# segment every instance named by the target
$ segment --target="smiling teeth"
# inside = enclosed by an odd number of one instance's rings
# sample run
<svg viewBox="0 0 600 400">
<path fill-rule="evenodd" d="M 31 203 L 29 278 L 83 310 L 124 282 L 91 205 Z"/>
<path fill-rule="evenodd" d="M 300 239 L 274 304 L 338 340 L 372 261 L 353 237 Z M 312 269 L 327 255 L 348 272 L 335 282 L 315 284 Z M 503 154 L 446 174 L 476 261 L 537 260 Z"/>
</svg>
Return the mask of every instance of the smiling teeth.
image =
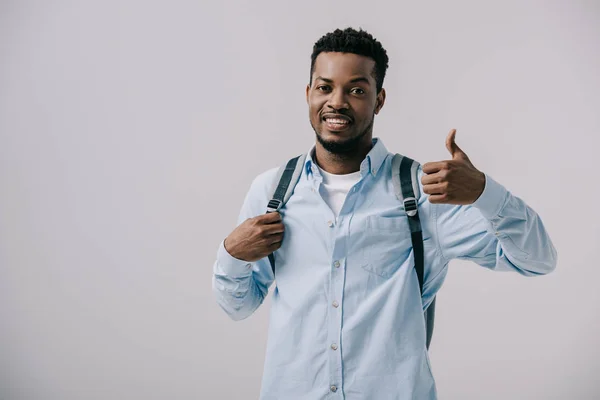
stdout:
<svg viewBox="0 0 600 400">
<path fill-rule="evenodd" d="M 349 123 L 348 121 L 341 119 L 326 119 L 327 122 L 334 124 L 345 124 Z"/>
</svg>

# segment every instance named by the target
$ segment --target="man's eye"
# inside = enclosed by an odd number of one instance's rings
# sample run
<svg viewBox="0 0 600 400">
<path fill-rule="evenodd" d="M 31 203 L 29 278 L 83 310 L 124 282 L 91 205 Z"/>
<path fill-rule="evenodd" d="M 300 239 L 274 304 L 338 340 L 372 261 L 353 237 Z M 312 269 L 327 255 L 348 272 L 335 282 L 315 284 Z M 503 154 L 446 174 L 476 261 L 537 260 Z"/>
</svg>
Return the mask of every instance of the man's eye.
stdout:
<svg viewBox="0 0 600 400">
<path fill-rule="evenodd" d="M 321 85 L 317 87 L 317 90 L 324 91 L 325 91 L 329 90 L 329 86 L 325 85 Z"/>
<path fill-rule="evenodd" d="M 366 92 L 363 89 L 359 88 L 354 88 L 352 91 L 353 93 L 358 94 L 363 94 Z"/>
</svg>

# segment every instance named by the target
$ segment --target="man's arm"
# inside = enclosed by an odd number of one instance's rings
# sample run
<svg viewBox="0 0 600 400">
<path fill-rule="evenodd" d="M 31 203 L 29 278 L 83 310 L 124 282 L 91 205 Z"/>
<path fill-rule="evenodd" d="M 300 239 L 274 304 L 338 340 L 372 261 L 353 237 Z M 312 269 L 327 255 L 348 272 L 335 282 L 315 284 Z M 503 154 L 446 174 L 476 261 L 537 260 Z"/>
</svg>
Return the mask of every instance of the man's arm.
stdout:
<svg viewBox="0 0 600 400">
<path fill-rule="evenodd" d="M 424 193 L 429 195 L 428 200 L 432 205 L 439 253 L 448 261 L 455 258 L 472 260 L 481 265 L 496 270 L 515 270 L 526 276 L 532 276 L 546 274 L 554 270 L 556 266 L 557 253 L 544 227 L 540 217 L 524 201 L 513 195 L 501 185 L 485 174 L 475 168 L 466 154 L 455 142 L 456 130 L 452 129 L 446 139 L 446 147 L 452 156 L 451 160 L 423 164 L 421 180 Z"/>
<path fill-rule="evenodd" d="M 557 260 L 557 252 L 538 214 L 519 198 L 513 195 L 501 185 L 486 175 L 485 188 L 480 197 L 471 205 L 434 204 L 433 209 L 440 254 L 448 261 L 455 258 L 473 261 L 482 266 L 495 270 L 514 270 L 526 276 L 533 276 L 547 274 L 555 269 Z"/>
<path fill-rule="evenodd" d="M 229 240 L 224 239 L 219 246 L 216 260 L 213 266 L 213 273 L 212 286 L 217 302 L 230 318 L 237 321 L 247 318 L 262 304 L 274 279 L 269 260 L 266 256 L 253 261 L 247 261 L 235 257 L 230 254 Z M 252 248 L 254 255 L 259 247 L 263 247 L 268 244 L 259 242 L 259 236 L 264 239 L 268 235 L 258 233 L 262 230 L 269 229 L 266 224 L 249 221 L 249 219 L 271 220 L 277 216 L 271 215 L 263 215 L 266 208 L 270 180 L 274 177 L 275 170 L 271 170 L 260 175 L 255 179 L 246 195 L 238 217 L 236 229 L 240 229 L 242 224 L 251 225 L 252 232 L 256 233 L 256 238 L 252 238 L 251 234 L 246 231 L 241 233 L 248 242 L 244 245 Z M 280 246 L 270 247 L 274 250 Z"/>
</svg>

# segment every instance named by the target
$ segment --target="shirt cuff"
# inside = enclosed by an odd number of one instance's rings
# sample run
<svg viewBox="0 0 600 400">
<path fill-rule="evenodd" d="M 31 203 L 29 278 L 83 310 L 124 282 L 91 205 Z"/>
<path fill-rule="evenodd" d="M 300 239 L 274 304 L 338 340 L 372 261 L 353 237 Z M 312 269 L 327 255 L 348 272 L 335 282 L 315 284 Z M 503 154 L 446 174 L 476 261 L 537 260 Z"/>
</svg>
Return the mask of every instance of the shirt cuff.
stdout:
<svg viewBox="0 0 600 400">
<path fill-rule="evenodd" d="M 219 267 L 222 272 L 227 275 L 233 277 L 239 277 L 251 275 L 252 271 L 252 263 L 247 261 L 241 260 L 231 256 L 225 248 L 224 243 L 224 239 L 220 244 L 218 251 L 217 258 Z"/>
<path fill-rule="evenodd" d="M 480 210 L 483 216 L 489 220 L 491 220 L 497 217 L 504 206 L 508 196 L 508 192 L 506 188 L 494 180 L 485 173 L 485 185 L 484 190 L 480 196 L 472 205 L 474 207 Z"/>
</svg>

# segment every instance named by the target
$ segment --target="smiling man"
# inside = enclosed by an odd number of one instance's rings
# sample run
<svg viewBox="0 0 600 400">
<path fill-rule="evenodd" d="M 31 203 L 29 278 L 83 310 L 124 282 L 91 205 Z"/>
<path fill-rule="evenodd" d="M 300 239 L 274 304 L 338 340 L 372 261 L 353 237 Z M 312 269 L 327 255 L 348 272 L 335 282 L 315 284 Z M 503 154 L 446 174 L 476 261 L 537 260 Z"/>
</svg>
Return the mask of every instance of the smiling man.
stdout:
<svg viewBox="0 0 600 400">
<path fill-rule="evenodd" d="M 437 392 L 427 352 L 426 327 L 423 312 L 431 305 L 447 274 L 450 260 L 467 259 L 492 270 L 514 271 L 528 277 L 549 273 L 556 267 L 556 251 L 537 213 L 488 175 L 475 168 L 464 151 L 455 143 L 455 129 L 445 138 L 450 159 L 417 165 L 419 194 L 416 201 L 422 227 L 422 252 L 425 261 L 422 283 L 415 272 L 416 257 L 407 216 L 411 214 L 396 197 L 392 176 L 393 156 L 378 137 L 373 137 L 374 119 L 386 102 L 383 83 L 389 60 L 381 44 L 368 33 L 348 28 L 328 33 L 315 43 L 306 95 L 310 121 L 317 139 L 305 158 L 293 195 L 279 212 L 265 213 L 279 169 L 273 168 L 255 177 L 244 201 L 236 228 L 220 243 L 213 271 L 213 288 L 218 304 L 234 321 L 250 317 L 263 302 L 275 280 L 261 395 L 260 399 L 307 400 L 330 399 L 437 399 Z M 273 256 L 277 269 L 269 262 Z"/>
</svg>

